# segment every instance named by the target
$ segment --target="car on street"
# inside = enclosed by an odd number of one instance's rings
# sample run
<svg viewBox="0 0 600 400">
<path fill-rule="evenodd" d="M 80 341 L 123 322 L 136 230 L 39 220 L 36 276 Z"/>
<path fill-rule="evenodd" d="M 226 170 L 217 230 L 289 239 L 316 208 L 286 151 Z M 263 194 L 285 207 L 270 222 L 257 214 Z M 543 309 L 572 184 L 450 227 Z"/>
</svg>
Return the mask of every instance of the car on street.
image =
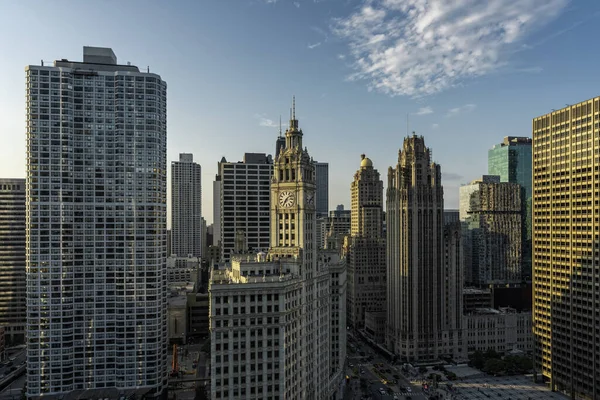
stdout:
<svg viewBox="0 0 600 400">
<path fill-rule="evenodd" d="M 406 391 L 409 393 L 413 392 L 412 391 L 411 387 L 406 387 Z"/>
</svg>

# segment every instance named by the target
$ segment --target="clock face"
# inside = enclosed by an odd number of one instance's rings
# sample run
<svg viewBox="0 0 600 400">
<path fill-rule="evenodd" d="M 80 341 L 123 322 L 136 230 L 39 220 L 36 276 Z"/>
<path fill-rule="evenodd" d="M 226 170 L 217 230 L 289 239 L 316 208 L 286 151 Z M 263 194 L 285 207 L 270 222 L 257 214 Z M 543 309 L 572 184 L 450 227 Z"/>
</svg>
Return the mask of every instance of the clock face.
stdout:
<svg viewBox="0 0 600 400">
<path fill-rule="evenodd" d="M 306 205 L 310 206 L 314 206 L 314 193 L 309 193 L 311 192 L 307 193 L 305 199 L 306 197 Z"/>
<path fill-rule="evenodd" d="M 282 207 L 291 207 L 293 206 L 295 201 L 294 194 L 293 192 L 288 191 L 284 191 L 279 194 L 279 205 Z"/>
</svg>

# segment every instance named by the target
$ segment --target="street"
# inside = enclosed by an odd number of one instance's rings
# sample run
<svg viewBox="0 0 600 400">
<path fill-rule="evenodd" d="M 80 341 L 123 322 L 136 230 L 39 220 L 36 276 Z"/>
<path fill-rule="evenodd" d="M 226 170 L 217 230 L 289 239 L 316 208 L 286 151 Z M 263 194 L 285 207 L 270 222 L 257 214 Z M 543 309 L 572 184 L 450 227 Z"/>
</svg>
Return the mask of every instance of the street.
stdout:
<svg viewBox="0 0 600 400">
<path fill-rule="evenodd" d="M 360 340 L 360 338 L 354 339 L 352 335 L 348 335 L 348 368 L 345 375 L 350 377 L 349 389 L 346 399 L 357 400 L 366 398 L 379 399 L 394 399 L 394 395 L 385 397 L 380 394 L 379 389 L 382 388 L 387 392 L 388 388 L 392 390 L 398 399 L 426 400 L 427 398 L 423 393 L 420 386 L 412 385 L 408 379 L 402 375 L 401 369 L 391 365 L 387 359 L 380 354 L 378 350 L 374 348 L 369 344 Z M 410 387 L 410 391 L 406 390 Z"/>
<path fill-rule="evenodd" d="M 10 377 L 11 373 L 20 368 L 25 366 L 26 360 L 26 350 L 23 348 L 14 348 L 6 350 L 7 359 L 0 365 L 0 383 L 3 383 Z M 0 392 L 0 400 L 16 399 L 20 399 L 22 388 L 24 387 L 26 380 L 26 374 L 23 374 L 15 379 Z"/>
</svg>

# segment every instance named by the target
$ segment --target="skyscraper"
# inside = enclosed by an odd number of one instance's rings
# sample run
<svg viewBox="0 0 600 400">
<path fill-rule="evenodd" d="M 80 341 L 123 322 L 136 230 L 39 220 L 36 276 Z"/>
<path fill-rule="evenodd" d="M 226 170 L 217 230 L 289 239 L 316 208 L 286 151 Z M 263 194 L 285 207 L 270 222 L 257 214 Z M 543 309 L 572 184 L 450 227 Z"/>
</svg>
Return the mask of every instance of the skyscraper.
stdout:
<svg viewBox="0 0 600 400">
<path fill-rule="evenodd" d="M 329 208 L 328 209 L 329 199 L 329 184 L 328 167 L 328 163 L 324 162 L 315 162 L 316 184 L 316 209 L 317 217 L 327 216 Z"/>
<path fill-rule="evenodd" d="M 224 157 L 218 164 L 218 174 L 215 179 L 214 189 L 219 195 L 218 210 L 215 206 L 215 217 L 214 221 L 215 233 L 219 233 L 221 261 L 225 262 L 229 261 L 234 249 L 236 232 L 240 231 L 244 232 L 248 247 L 254 250 L 268 249 L 270 241 L 270 184 L 273 168 L 272 156 L 261 153 L 245 153 L 242 162 L 227 162 Z"/>
<path fill-rule="evenodd" d="M 6 341 L 11 344 L 19 344 L 25 342 L 26 310 L 26 264 L 25 260 L 26 248 L 26 225 L 25 210 L 26 202 L 25 179 L 0 179 L 0 283 L 3 287 L 0 291 L 0 327 L 5 328 Z"/>
<path fill-rule="evenodd" d="M 161 396 L 167 385 L 166 305 L 166 84 L 158 74 L 141 72 L 133 65 L 118 65 L 115 54 L 110 48 L 83 47 L 83 62 L 56 60 L 53 66 L 26 66 L 27 92 L 27 298 L 27 397 L 34 398 L 40 396 L 91 398 L 137 395 Z"/>
<path fill-rule="evenodd" d="M 532 192 L 532 142 L 531 138 L 525 137 L 518 137 L 506 136 L 502 143 L 493 146 L 488 152 L 488 175 L 495 175 L 499 176 L 501 182 L 517 183 L 525 189 L 525 199 L 531 198 Z"/>
<path fill-rule="evenodd" d="M 531 213 L 532 191 L 532 142 L 531 138 L 525 137 L 515 137 L 509 136 L 504 138 L 503 142 L 492 147 L 488 152 L 488 175 L 500 175 L 500 181 L 520 184 L 522 189 L 521 198 L 523 203 L 522 228 L 523 260 L 523 278 L 527 280 L 531 279 Z"/>
<path fill-rule="evenodd" d="M 455 279 L 447 270 L 444 254 L 444 204 L 440 165 L 431 161 L 430 149 L 425 146 L 424 137 L 413 135 L 404 139 L 403 148 L 399 151 L 397 167 L 388 169 L 388 181 L 386 214 L 387 226 L 387 314 L 386 346 L 392 352 L 409 360 L 437 359 L 442 356 L 461 358 L 461 331 L 448 326 L 447 309 L 444 302 L 447 296 L 455 296 L 448 292 L 451 288 L 446 281 L 447 277 Z"/>
<path fill-rule="evenodd" d="M 299 127 L 293 110 L 289 128 L 286 132 L 286 146 L 275 161 L 270 193 L 271 197 L 271 235 L 269 252 L 232 255 L 230 267 L 212 270 L 210 287 L 211 327 L 211 398 L 245 399 L 250 398 L 321 399 L 331 398 L 340 388 L 345 357 L 345 334 L 343 314 L 333 311 L 332 303 L 338 306 L 345 303 L 344 265 L 334 259 L 318 257 L 315 233 L 315 171 L 309 155 L 302 145 L 303 134 Z"/>
<path fill-rule="evenodd" d="M 277 138 L 276 143 L 275 159 L 277 159 L 279 155 L 281 150 L 285 148 L 286 141 L 284 136 L 282 134 L 281 121 L 281 117 L 280 120 L 279 134 Z"/>
<path fill-rule="evenodd" d="M 345 245 L 347 254 L 348 278 L 347 305 L 349 325 L 357 329 L 364 327 L 366 312 L 378 312 L 385 311 L 386 273 L 386 248 L 385 241 L 382 235 L 383 199 L 383 183 L 377 170 L 373 168 L 372 161 L 363 154 L 361 158 L 360 169 L 355 173 L 351 188 L 351 234 L 346 238 Z"/>
<path fill-rule="evenodd" d="M 533 238 L 533 327 L 536 349 L 536 366 L 550 382 L 553 389 L 566 392 L 571 398 L 600 399 L 600 302 L 599 233 L 600 195 L 598 191 L 600 161 L 598 157 L 600 96 L 533 118 Z"/>
<path fill-rule="evenodd" d="M 460 186 L 460 214 L 464 226 L 463 233 L 465 248 L 465 264 L 466 280 L 468 284 L 479 285 L 518 283 L 522 281 L 523 273 L 522 242 L 523 203 L 521 199 L 522 187 L 517 183 L 500 182 L 500 177 L 487 175 L 466 185 Z"/>
<path fill-rule="evenodd" d="M 193 161 L 193 154 L 181 153 L 178 161 L 171 161 L 171 215 L 172 219 L 171 228 L 171 254 L 181 257 L 202 257 L 202 238 L 203 234 L 202 227 L 202 197 L 201 174 L 201 166 Z"/>
</svg>

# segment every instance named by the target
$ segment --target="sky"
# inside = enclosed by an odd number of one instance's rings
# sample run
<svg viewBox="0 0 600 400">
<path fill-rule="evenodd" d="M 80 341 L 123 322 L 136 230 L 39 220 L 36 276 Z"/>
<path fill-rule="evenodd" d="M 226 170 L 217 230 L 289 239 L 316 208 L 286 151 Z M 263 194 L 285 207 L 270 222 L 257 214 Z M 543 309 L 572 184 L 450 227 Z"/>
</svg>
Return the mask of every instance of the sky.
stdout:
<svg viewBox="0 0 600 400">
<path fill-rule="evenodd" d="M 161 75 L 167 83 L 168 161 L 178 160 L 178 153 L 189 152 L 202 167 L 203 213 L 209 224 L 213 221 L 212 185 L 220 158 L 239 162 L 246 151 L 274 154 L 280 115 L 286 124 L 293 94 L 296 98 L 296 114 L 310 154 L 316 160 L 329 163 L 329 209 L 343 203 L 349 209 L 350 185 L 363 153 L 372 159 L 386 185 L 388 167 L 395 166 L 404 137 L 411 131 L 423 136 L 442 172 L 446 208 L 458 208 L 458 186 L 487 173 L 487 150 L 507 136 L 531 136 L 532 118 L 600 94 L 597 68 L 600 58 L 594 39 L 600 36 L 600 2 L 594 0 L 324 0 L 84 1 L 0 1 L 0 135 L 0 177 L 25 177 L 25 66 L 61 59 L 81 61 L 83 46 L 111 47 L 122 65 L 128 62 Z"/>
</svg>

